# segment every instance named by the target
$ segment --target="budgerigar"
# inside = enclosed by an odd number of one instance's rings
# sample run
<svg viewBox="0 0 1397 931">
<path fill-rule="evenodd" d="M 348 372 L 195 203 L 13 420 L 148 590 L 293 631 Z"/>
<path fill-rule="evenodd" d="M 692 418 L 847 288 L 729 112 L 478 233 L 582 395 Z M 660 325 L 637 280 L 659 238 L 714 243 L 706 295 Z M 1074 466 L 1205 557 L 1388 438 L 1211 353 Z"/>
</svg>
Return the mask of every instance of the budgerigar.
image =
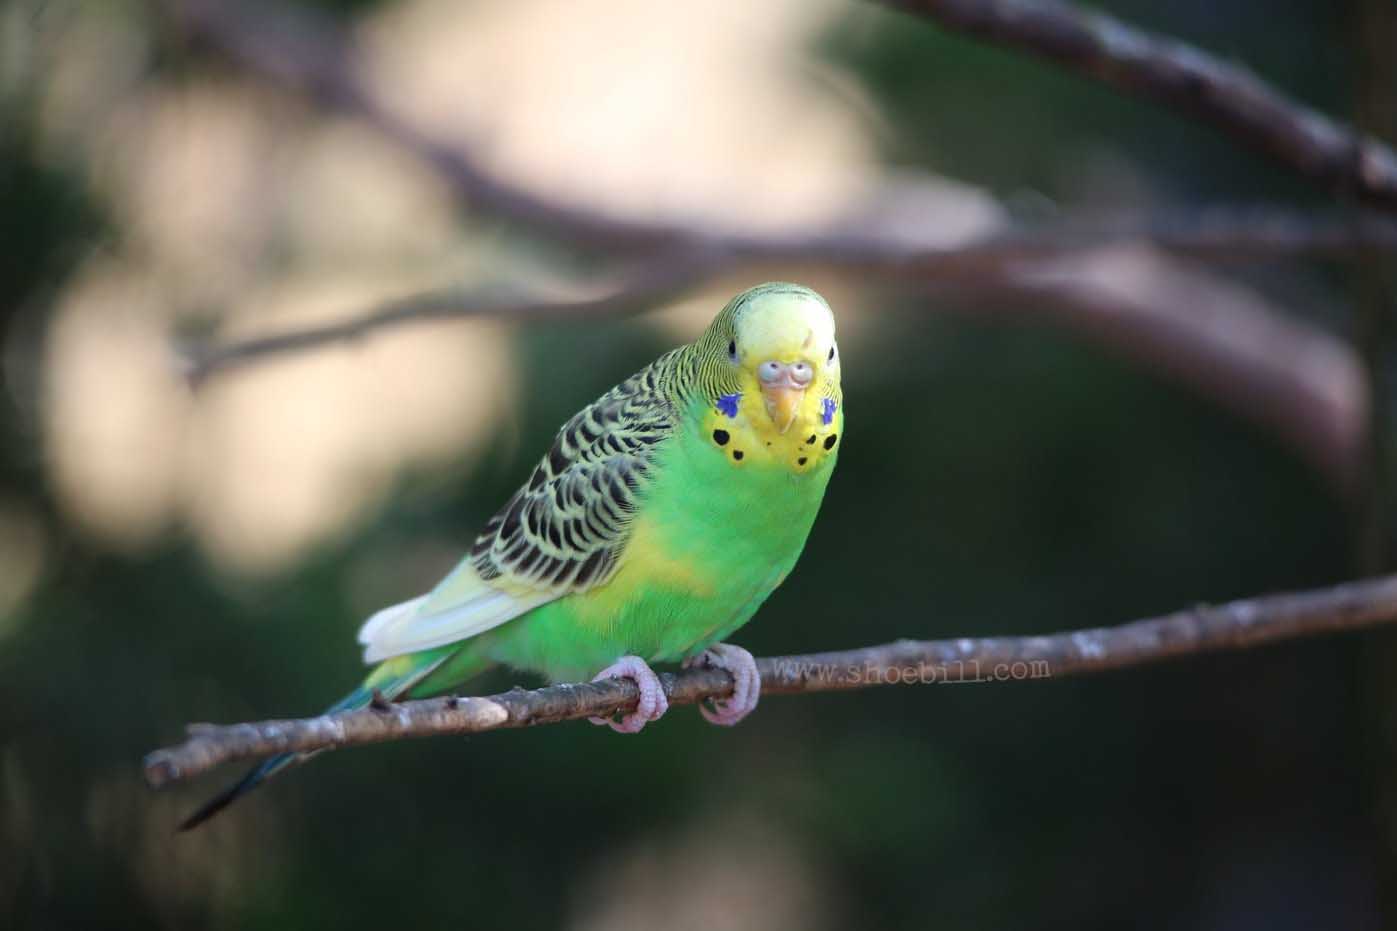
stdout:
<svg viewBox="0 0 1397 931">
<path fill-rule="evenodd" d="M 330 710 L 364 707 L 377 695 L 389 700 L 440 695 L 496 663 L 542 674 L 554 682 L 617 677 L 634 679 L 641 693 L 637 708 L 618 720 L 593 719 L 623 733 L 635 733 L 667 711 L 667 700 L 650 663 L 704 663 L 728 669 L 736 682 L 732 698 L 699 710 L 713 724 L 733 725 L 755 709 L 761 684 L 751 653 L 723 641 L 746 622 L 789 574 L 804 546 L 837 459 L 844 419 L 834 318 L 825 300 L 805 286 L 770 282 L 743 292 L 726 305 L 696 342 L 667 353 L 569 419 L 527 481 L 486 525 L 461 563 L 427 595 L 377 612 L 359 630 L 365 661 L 378 664 L 360 687 Z M 286 755 L 265 762 L 184 822 L 193 827 L 298 758 Z"/>
</svg>

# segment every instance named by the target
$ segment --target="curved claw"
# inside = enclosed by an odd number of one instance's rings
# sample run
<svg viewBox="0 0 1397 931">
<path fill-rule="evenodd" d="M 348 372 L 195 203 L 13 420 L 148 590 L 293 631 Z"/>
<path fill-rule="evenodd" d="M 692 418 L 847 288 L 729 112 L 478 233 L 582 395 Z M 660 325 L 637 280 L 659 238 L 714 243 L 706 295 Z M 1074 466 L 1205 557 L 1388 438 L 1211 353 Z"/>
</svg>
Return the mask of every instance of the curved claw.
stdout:
<svg viewBox="0 0 1397 931">
<path fill-rule="evenodd" d="M 646 724 L 663 716 L 668 711 L 668 700 L 658 677 L 642 658 L 632 655 L 624 656 L 598 673 L 591 681 L 595 682 L 610 678 L 630 679 L 635 682 L 641 694 L 635 711 L 623 716 L 619 722 L 609 718 L 593 717 L 588 719 L 592 724 L 609 726 L 616 732 L 626 734 L 639 733 Z"/>
<path fill-rule="evenodd" d="M 699 706 L 700 713 L 708 722 L 721 726 L 734 726 L 755 709 L 759 701 L 761 684 L 759 672 L 752 654 L 739 646 L 723 643 L 712 646 L 699 656 L 685 663 L 686 666 L 698 663 L 727 670 L 734 678 L 734 693 L 727 699 L 712 702 L 712 708 L 706 703 Z"/>
</svg>

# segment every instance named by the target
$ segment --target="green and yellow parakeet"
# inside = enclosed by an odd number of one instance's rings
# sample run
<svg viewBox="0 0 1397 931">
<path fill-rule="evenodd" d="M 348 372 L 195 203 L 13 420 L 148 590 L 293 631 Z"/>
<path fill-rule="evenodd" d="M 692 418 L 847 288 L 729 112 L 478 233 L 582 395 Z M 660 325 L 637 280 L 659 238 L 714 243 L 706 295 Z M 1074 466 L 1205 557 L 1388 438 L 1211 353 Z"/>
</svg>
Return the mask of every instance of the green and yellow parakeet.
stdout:
<svg viewBox="0 0 1397 931">
<path fill-rule="evenodd" d="M 365 661 L 378 664 L 360 687 L 330 710 L 364 707 L 377 695 L 390 700 L 445 693 L 495 663 L 542 674 L 555 682 L 618 677 L 635 680 L 641 693 L 636 710 L 617 721 L 594 719 L 622 733 L 635 733 L 667 711 L 667 701 L 651 662 L 705 663 L 730 670 L 736 685 L 731 699 L 699 710 L 713 724 L 734 725 L 757 705 L 761 682 L 751 653 L 722 641 L 747 622 L 792 569 L 811 529 L 837 457 L 844 419 L 833 314 L 819 294 L 797 284 L 769 283 L 742 292 L 725 307 L 697 341 L 665 354 L 569 419 L 527 481 L 486 525 L 461 563 L 427 595 L 377 612 L 359 630 Z M 183 822 L 186 829 L 206 819 L 298 757 L 286 755 L 267 761 Z"/>
</svg>

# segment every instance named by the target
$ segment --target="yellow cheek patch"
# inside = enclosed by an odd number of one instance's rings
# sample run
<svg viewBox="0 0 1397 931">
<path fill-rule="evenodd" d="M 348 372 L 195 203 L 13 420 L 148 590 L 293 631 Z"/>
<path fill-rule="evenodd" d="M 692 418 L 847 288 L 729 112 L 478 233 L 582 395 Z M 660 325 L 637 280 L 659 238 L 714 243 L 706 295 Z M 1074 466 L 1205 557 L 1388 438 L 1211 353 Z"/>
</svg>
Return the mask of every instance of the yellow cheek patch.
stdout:
<svg viewBox="0 0 1397 931">
<path fill-rule="evenodd" d="M 830 425 L 823 424 L 822 410 L 823 400 L 810 393 L 803 401 L 797 419 L 785 433 L 778 431 L 768 415 L 758 391 L 716 406 L 703 419 L 701 428 L 708 443 L 723 453 L 730 466 L 740 468 L 756 464 L 767 467 L 780 466 L 798 474 L 813 470 L 834 450 L 838 441 L 837 431 L 840 418 L 832 416 Z"/>
</svg>

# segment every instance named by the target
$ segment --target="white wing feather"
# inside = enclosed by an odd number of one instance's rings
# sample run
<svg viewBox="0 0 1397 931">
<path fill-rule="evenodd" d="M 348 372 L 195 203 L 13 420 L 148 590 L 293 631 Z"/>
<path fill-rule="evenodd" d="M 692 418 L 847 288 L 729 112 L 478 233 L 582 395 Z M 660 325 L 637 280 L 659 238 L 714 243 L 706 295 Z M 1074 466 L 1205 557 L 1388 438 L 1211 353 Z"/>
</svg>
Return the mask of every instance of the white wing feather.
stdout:
<svg viewBox="0 0 1397 931">
<path fill-rule="evenodd" d="M 489 630 L 563 596 L 605 584 L 618 567 L 642 489 L 650 480 L 655 449 L 672 433 L 678 413 L 662 383 L 686 357 L 676 349 L 611 390 L 566 422 L 528 481 L 485 526 L 468 555 L 430 594 L 381 610 L 366 621 L 358 634 L 366 663 L 446 645 Z"/>
<path fill-rule="evenodd" d="M 535 590 L 514 594 L 490 585 L 479 577 L 467 560 L 441 582 L 433 592 L 377 612 L 362 625 L 357 638 L 364 647 L 364 662 L 373 663 L 395 656 L 446 645 L 483 633 L 559 597 L 562 592 Z"/>
</svg>

